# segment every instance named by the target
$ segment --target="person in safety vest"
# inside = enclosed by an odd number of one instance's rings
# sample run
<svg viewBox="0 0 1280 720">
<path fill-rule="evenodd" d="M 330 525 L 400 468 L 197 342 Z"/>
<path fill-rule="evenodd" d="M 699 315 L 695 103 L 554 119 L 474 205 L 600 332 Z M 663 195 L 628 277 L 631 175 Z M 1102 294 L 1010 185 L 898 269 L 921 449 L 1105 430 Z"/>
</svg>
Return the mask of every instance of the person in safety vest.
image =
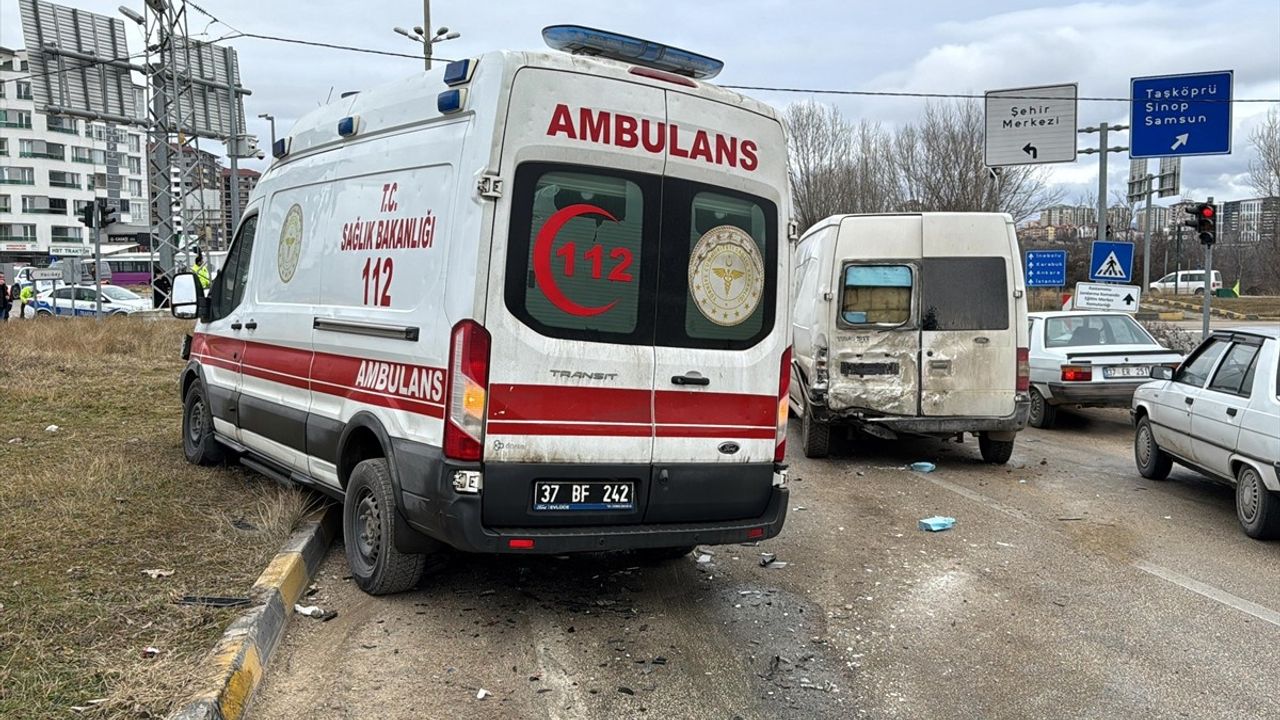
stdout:
<svg viewBox="0 0 1280 720">
<path fill-rule="evenodd" d="M 208 267 L 204 262 L 202 252 L 197 249 L 192 270 L 196 277 L 202 289 L 207 290 L 210 284 L 210 276 Z"/>
</svg>

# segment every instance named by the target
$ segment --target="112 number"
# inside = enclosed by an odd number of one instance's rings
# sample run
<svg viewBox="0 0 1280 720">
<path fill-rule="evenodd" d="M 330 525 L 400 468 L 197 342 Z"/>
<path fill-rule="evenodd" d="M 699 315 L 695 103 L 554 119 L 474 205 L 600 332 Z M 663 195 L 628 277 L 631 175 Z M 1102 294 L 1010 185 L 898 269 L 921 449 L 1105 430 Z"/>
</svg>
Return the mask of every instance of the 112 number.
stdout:
<svg viewBox="0 0 1280 720">
<path fill-rule="evenodd" d="M 362 271 L 362 276 L 364 288 L 363 301 L 364 305 L 371 305 L 387 307 L 391 305 L 390 287 L 392 280 L 394 268 L 393 260 L 389 258 L 367 258 Z"/>
<path fill-rule="evenodd" d="M 608 272 L 607 280 L 615 282 L 632 282 L 633 276 L 628 270 L 633 260 L 633 255 L 630 249 L 622 247 L 615 247 L 610 253 L 610 258 L 619 262 Z M 601 279 L 604 249 L 602 245 L 596 244 L 582 254 L 591 264 L 591 276 L 595 279 Z M 573 242 L 565 242 L 555 253 L 564 260 L 564 277 L 572 277 L 574 273 L 576 246 Z"/>
</svg>

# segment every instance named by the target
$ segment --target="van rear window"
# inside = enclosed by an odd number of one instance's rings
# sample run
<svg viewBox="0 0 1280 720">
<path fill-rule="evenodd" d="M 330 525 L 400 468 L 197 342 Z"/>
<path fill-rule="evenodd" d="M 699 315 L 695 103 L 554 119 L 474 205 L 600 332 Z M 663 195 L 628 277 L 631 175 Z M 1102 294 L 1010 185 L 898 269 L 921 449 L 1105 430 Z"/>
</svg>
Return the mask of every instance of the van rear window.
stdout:
<svg viewBox="0 0 1280 720">
<path fill-rule="evenodd" d="M 939 331 L 958 330 L 1004 330 L 1010 327 L 1010 298 L 1006 259 L 1001 257 L 926 257 L 922 262 L 922 329 Z"/>
<path fill-rule="evenodd" d="M 909 265 L 849 265 L 844 268 L 844 283 L 841 305 L 841 319 L 848 324 L 902 325 L 910 320 L 913 289 L 913 272 Z"/>
</svg>

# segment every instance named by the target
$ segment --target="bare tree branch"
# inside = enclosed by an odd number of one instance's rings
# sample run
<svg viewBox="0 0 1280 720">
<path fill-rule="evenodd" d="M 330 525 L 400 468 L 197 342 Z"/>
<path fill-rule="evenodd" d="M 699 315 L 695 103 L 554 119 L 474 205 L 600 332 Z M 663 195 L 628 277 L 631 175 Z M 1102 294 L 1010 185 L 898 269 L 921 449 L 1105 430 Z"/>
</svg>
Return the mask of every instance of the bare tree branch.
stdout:
<svg viewBox="0 0 1280 720">
<path fill-rule="evenodd" d="M 1262 197 L 1280 196 L 1280 107 L 1273 107 L 1268 111 L 1266 119 L 1250 133 L 1250 141 L 1257 155 L 1249 163 L 1250 183 L 1255 192 Z"/>
</svg>

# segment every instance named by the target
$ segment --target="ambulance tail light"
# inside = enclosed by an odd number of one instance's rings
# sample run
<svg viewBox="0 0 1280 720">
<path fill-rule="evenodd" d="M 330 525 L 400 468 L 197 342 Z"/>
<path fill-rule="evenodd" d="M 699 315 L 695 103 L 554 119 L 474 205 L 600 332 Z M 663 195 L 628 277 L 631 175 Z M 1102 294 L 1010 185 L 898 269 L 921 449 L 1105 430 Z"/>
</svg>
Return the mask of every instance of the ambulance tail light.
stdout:
<svg viewBox="0 0 1280 720">
<path fill-rule="evenodd" d="M 454 326 L 451 339 L 445 414 L 444 453 L 448 459 L 467 461 L 479 461 L 482 456 L 484 422 L 487 404 L 490 345 L 490 336 L 484 328 L 473 320 L 462 320 Z"/>
<path fill-rule="evenodd" d="M 1016 353 L 1017 372 L 1016 379 L 1016 392 L 1029 392 L 1030 380 L 1029 349 L 1024 347 L 1018 347 Z"/>
<path fill-rule="evenodd" d="M 774 462 L 784 462 L 786 446 L 787 425 L 789 414 L 789 386 L 791 374 L 791 365 L 792 349 L 789 345 L 784 352 L 781 359 L 777 401 L 777 422 L 775 438 L 775 447 Z"/>
</svg>

